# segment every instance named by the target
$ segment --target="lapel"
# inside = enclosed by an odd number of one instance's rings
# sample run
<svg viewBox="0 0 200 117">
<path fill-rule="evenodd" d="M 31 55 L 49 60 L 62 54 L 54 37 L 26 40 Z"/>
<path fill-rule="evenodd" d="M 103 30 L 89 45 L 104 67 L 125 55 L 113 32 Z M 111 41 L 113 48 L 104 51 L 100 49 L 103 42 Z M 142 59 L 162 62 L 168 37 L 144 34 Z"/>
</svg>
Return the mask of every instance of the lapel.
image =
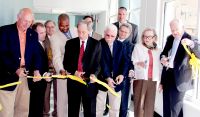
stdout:
<svg viewBox="0 0 200 117">
<path fill-rule="evenodd" d="M 32 48 L 31 44 L 32 46 L 31 42 L 32 36 L 33 36 L 31 32 L 30 33 L 30 29 L 27 29 L 26 36 L 26 40 L 25 53 L 25 63 L 27 61 L 30 53 L 32 53 L 29 51 L 35 48 Z M 39 43 L 39 42 L 38 41 L 38 43 Z"/>
</svg>

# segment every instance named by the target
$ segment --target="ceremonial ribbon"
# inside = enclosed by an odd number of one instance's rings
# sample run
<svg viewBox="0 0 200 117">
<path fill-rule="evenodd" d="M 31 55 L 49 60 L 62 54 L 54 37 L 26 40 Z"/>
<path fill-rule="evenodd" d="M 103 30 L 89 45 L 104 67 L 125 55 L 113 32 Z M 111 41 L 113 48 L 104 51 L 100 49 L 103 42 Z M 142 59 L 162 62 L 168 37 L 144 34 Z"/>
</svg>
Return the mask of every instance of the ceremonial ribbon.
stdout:
<svg viewBox="0 0 200 117">
<path fill-rule="evenodd" d="M 16 82 L 10 83 L 4 85 L 0 85 L 0 89 L 12 86 L 17 85 L 23 83 L 20 81 Z M 0 112 L 2 109 L 2 105 L 0 103 Z"/>
<path fill-rule="evenodd" d="M 86 82 L 84 81 L 80 78 L 76 76 L 72 75 L 52 75 L 51 77 L 49 76 L 45 77 L 47 76 L 39 76 L 41 77 L 35 76 L 27 76 L 27 78 L 38 78 L 42 79 L 49 78 L 59 78 L 64 79 L 69 78 L 73 80 L 77 81 L 85 85 L 86 85 Z"/>
<path fill-rule="evenodd" d="M 199 79 L 200 77 L 200 59 L 197 58 L 194 54 L 195 53 L 191 53 L 187 47 L 186 44 L 182 44 L 185 50 L 191 58 L 190 57 L 189 63 L 192 67 L 192 78 L 195 79 L 199 73 Z"/>
<path fill-rule="evenodd" d="M 101 81 L 96 78 L 91 78 L 93 81 L 103 86 L 109 90 L 107 91 L 109 91 L 115 96 L 119 97 L 119 94 L 117 93 L 105 83 Z"/>
<path fill-rule="evenodd" d="M 20 81 L 16 82 L 10 83 L 3 85 L 2 86 L 1 84 L 0 89 L 12 86 L 17 85 L 23 83 Z"/>
</svg>

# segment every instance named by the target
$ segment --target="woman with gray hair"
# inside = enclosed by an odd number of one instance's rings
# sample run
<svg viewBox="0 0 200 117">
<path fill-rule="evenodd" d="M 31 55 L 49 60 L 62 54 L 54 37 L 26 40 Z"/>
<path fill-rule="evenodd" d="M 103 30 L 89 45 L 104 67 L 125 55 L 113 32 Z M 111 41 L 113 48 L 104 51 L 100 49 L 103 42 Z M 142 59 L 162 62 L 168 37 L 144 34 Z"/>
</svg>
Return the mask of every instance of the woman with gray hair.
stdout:
<svg viewBox="0 0 200 117">
<path fill-rule="evenodd" d="M 159 80 L 160 80 L 160 69 L 161 65 L 160 62 L 160 52 L 161 52 L 157 47 L 156 40 L 157 42 L 157 35 L 154 29 L 151 28 L 147 28 L 143 31 L 142 35 L 141 40 L 142 43 L 138 43 L 135 47 L 132 54 L 132 60 L 134 65 L 135 71 L 135 79 L 133 83 L 134 103 L 134 117 L 153 117 L 154 110 L 154 106 L 156 90 L 156 85 Z"/>
</svg>

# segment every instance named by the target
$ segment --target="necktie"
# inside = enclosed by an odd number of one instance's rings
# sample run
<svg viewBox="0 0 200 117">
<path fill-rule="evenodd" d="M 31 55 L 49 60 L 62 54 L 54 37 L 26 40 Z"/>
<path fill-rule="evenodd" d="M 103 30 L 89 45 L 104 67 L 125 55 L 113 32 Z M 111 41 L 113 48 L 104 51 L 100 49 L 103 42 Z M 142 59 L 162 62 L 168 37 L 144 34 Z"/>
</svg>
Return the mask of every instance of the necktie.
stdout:
<svg viewBox="0 0 200 117">
<path fill-rule="evenodd" d="M 80 50 L 78 62 L 78 71 L 81 72 L 83 71 L 82 64 L 82 60 L 84 53 L 84 42 L 83 40 L 80 48 Z"/>
<path fill-rule="evenodd" d="M 148 74 L 148 78 L 152 78 L 153 66 L 153 59 L 152 52 L 149 48 L 148 53 L 149 57 L 149 61 Z"/>
</svg>

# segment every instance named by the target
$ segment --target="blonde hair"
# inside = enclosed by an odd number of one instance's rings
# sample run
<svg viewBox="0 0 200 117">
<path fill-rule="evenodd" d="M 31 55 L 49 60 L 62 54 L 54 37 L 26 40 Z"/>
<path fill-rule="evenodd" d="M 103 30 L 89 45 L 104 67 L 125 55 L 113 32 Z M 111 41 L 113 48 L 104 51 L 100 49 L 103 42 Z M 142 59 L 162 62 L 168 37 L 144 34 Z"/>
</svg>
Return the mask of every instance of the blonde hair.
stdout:
<svg viewBox="0 0 200 117">
<path fill-rule="evenodd" d="M 145 35 L 144 34 L 148 31 L 152 31 L 154 35 L 155 41 L 153 42 L 154 48 L 153 46 L 154 50 L 157 46 L 157 42 L 156 44 L 157 39 L 157 35 L 155 29 L 151 28 L 147 27 L 149 28 L 145 28 L 142 33 L 141 40 L 142 43 L 145 47 L 146 45 L 144 42 L 144 37 Z"/>
</svg>

